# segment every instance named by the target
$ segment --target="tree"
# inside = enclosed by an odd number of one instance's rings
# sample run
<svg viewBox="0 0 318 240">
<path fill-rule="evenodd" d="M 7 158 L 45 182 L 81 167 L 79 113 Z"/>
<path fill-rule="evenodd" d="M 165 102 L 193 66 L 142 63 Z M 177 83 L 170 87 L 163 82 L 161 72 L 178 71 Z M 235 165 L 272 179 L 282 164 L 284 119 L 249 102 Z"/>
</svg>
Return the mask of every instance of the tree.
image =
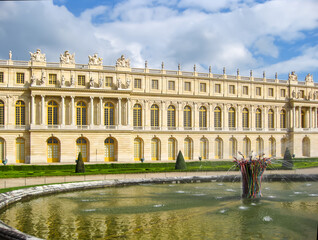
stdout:
<svg viewBox="0 0 318 240">
<path fill-rule="evenodd" d="M 85 171 L 84 163 L 82 159 L 82 155 L 81 152 L 79 152 L 78 157 L 78 159 L 76 161 L 76 168 L 75 172 L 78 173 L 84 173 Z"/>
<path fill-rule="evenodd" d="M 282 165 L 282 167 L 288 169 L 292 169 L 293 165 L 292 156 L 288 148 L 286 148 L 284 155 L 284 159 Z"/>
<path fill-rule="evenodd" d="M 176 171 L 177 169 L 184 170 L 188 167 L 186 167 L 186 163 L 184 159 L 183 155 L 181 151 L 179 151 L 176 162 L 175 167 Z"/>
</svg>

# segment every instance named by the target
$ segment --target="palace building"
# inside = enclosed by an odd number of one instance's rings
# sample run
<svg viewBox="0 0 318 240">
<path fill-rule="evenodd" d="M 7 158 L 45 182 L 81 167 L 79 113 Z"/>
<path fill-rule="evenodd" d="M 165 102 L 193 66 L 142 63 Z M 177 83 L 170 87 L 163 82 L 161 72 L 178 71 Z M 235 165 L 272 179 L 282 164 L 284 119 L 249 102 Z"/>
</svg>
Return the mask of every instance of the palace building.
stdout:
<svg viewBox="0 0 318 240">
<path fill-rule="evenodd" d="M 0 160 L 7 160 L 8 164 L 23 163 L 36 164 L 58 162 L 74 162 L 80 151 L 87 162 L 132 162 L 142 160 L 149 161 L 172 161 L 176 159 L 177 153 L 181 149 L 186 160 L 211 159 L 232 159 L 239 151 L 248 156 L 251 150 L 273 157 L 282 157 L 287 147 L 298 157 L 309 157 L 318 156 L 313 144 L 318 142 L 317 111 L 318 97 L 318 84 L 313 82 L 313 75 L 307 74 L 305 81 L 299 81 L 295 72 L 290 73 L 287 80 L 271 79 L 266 78 L 265 71 L 262 78 L 254 77 L 252 71 L 248 77 L 238 75 L 227 75 L 225 68 L 222 74 L 206 73 L 197 73 L 195 65 L 193 72 L 182 71 L 179 64 L 178 70 L 166 70 L 163 63 L 161 69 L 149 69 L 146 61 L 145 68 L 131 68 L 129 59 L 122 56 L 118 59 L 115 66 L 103 66 L 102 59 L 96 54 L 89 56 L 88 64 L 75 64 L 75 56 L 67 51 L 60 55 L 60 63 L 48 63 L 45 55 L 39 49 L 31 55 L 30 61 L 14 61 L 10 50 L 9 60 L 0 60 Z"/>
</svg>

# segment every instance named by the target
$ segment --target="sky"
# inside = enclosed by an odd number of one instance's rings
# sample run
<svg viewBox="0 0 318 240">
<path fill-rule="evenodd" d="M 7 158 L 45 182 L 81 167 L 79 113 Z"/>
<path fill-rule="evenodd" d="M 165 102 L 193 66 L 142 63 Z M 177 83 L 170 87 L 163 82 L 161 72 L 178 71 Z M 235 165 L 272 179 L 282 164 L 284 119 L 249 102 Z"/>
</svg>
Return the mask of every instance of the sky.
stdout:
<svg viewBox="0 0 318 240">
<path fill-rule="evenodd" d="M 227 74 L 235 75 L 238 68 L 241 75 L 248 77 L 251 69 L 255 77 L 262 77 L 265 70 L 267 78 L 274 78 L 276 71 L 280 79 L 288 79 L 288 73 L 295 71 L 300 81 L 304 81 L 305 77 L 308 73 L 313 74 L 314 81 L 318 83 L 318 0 L 172 0 L 71 0 L 1 1 L 0 3 L 0 59 L 8 59 L 9 50 L 13 51 L 13 60 L 30 60 L 30 52 L 34 52 L 39 48 L 46 56 L 48 62 L 59 62 L 59 55 L 66 50 L 75 54 L 76 63 L 87 64 L 89 55 L 96 53 L 103 58 L 103 65 L 115 65 L 117 59 L 123 54 L 130 59 L 132 67 L 143 67 L 147 59 L 148 68 L 160 69 L 163 61 L 165 69 L 176 70 L 180 63 L 182 71 L 193 71 L 194 63 L 198 72 L 207 72 L 210 65 L 213 73 L 222 74 L 224 66 Z"/>
</svg>

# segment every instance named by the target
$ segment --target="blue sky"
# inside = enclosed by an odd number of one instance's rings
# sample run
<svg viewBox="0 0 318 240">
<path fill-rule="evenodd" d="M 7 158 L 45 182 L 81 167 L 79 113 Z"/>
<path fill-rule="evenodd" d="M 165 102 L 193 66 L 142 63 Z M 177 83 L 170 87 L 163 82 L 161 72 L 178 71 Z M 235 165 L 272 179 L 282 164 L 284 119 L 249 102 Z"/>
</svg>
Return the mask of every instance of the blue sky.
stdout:
<svg viewBox="0 0 318 240">
<path fill-rule="evenodd" d="M 97 53 L 103 58 L 104 65 L 114 65 L 117 58 L 122 54 L 131 59 L 131 66 L 136 67 L 143 67 L 146 59 L 149 67 L 157 69 L 161 67 L 161 62 L 165 62 L 165 68 L 175 70 L 180 62 L 183 71 L 192 71 L 195 63 L 199 72 L 207 72 L 210 65 L 213 73 L 221 73 L 224 66 L 229 74 L 235 74 L 238 67 L 241 74 L 248 76 L 252 68 L 255 77 L 261 77 L 264 70 L 268 78 L 273 78 L 276 71 L 280 79 L 288 79 L 288 72 L 295 71 L 302 82 L 308 72 L 314 75 L 314 82 L 318 82 L 318 0 L 276 0 L 272 1 L 260 0 L 124 0 L 117 1 L 111 0 L 48 0 L 46 1 L 0 1 L 0 59 L 7 59 L 9 50 L 13 51 L 13 59 L 20 60 L 30 60 L 29 52 L 33 52 L 39 47 L 46 55 L 49 62 L 59 62 L 59 54 L 67 50 L 75 54 L 76 63 L 88 63 L 88 56 Z"/>
</svg>

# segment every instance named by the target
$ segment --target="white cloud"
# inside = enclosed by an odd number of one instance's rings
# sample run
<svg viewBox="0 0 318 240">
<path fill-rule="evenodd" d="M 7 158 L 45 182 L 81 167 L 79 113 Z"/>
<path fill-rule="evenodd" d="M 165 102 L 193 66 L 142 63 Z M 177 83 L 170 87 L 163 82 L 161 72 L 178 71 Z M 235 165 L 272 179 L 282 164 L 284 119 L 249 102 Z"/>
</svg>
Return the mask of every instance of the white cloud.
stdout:
<svg viewBox="0 0 318 240">
<path fill-rule="evenodd" d="M 277 46 L 274 43 L 274 37 L 270 36 L 260 36 L 260 38 L 255 41 L 254 46 L 256 48 L 256 52 L 257 54 L 261 54 L 266 56 L 270 56 L 276 58 L 277 58 L 279 54 L 279 50 Z"/>
</svg>

